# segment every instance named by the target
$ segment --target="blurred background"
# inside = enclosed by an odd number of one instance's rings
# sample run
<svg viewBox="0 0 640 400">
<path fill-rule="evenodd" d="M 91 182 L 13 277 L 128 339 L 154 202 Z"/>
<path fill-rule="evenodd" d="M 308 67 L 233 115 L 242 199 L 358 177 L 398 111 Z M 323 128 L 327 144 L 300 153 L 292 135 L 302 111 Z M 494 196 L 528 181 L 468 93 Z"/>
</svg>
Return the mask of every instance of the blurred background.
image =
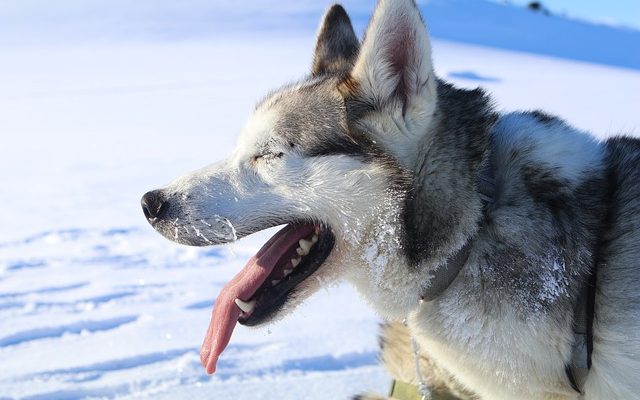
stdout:
<svg viewBox="0 0 640 400">
<path fill-rule="evenodd" d="M 305 75 L 310 67 L 315 32 L 322 13 L 330 3 L 316 0 L 253 1 L 81 0 L 0 0 L 0 204 L 0 354 L 0 399 L 73 399 L 88 398 L 345 399 L 361 391 L 387 392 L 390 379 L 377 364 L 377 318 L 349 286 L 338 285 L 318 294 L 285 320 L 261 329 L 238 328 L 213 377 L 206 376 L 199 365 L 198 351 L 216 294 L 270 234 L 264 231 L 224 248 L 193 249 L 175 245 L 158 236 L 146 223 L 139 206 L 140 195 L 184 173 L 225 157 L 255 102 L 269 90 Z M 463 87 L 489 89 L 499 110 L 540 109 L 560 116 L 599 139 L 619 133 L 638 135 L 640 120 L 640 1 L 628 0 L 612 2 L 567 0 L 529 1 L 435 0 L 418 2 L 433 37 L 433 56 L 438 75 Z M 374 0 L 344 0 L 358 33 L 362 34 L 374 6 Z"/>
</svg>

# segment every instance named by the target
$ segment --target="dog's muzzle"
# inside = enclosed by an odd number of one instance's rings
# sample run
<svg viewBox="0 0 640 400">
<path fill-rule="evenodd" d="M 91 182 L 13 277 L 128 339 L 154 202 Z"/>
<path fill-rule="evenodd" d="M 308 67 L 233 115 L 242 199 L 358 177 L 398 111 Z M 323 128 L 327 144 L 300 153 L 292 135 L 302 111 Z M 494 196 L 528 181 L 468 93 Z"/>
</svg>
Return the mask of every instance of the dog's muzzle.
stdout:
<svg viewBox="0 0 640 400">
<path fill-rule="evenodd" d="M 155 230 L 169 240 L 182 244 L 192 246 L 205 246 L 226 244 L 235 241 L 240 237 L 265 228 L 237 232 L 229 219 L 223 216 L 213 213 L 203 216 L 195 217 L 185 210 L 185 204 L 178 199 L 176 195 L 169 194 L 164 190 L 160 189 L 148 192 L 141 199 L 142 210 L 147 221 Z"/>
<path fill-rule="evenodd" d="M 151 223 L 159 218 L 165 213 L 168 208 L 168 204 L 165 196 L 162 190 L 155 190 L 145 193 L 141 200 L 141 205 L 145 216 Z"/>
</svg>

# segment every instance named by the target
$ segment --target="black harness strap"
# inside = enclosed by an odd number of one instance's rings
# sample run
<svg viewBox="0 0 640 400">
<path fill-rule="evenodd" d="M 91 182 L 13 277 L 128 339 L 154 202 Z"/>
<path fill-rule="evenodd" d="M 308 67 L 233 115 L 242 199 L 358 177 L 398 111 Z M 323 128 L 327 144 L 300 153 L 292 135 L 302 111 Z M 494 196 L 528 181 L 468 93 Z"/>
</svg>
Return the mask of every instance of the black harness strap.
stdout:
<svg viewBox="0 0 640 400">
<path fill-rule="evenodd" d="M 570 362 L 565 368 L 568 379 L 573 389 L 580 393 L 583 393 L 584 384 L 588 375 L 591 365 L 591 359 L 593 347 L 593 322 L 595 307 L 595 293 L 597 278 L 597 266 L 595 263 L 590 276 L 583 286 L 574 310 L 574 320 L 573 325 L 575 337 L 572 350 L 572 356 Z"/>
<path fill-rule="evenodd" d="M 439 296 L 448 288 L 458 275 L 460 271 L 466 263 L 473 245 L 473 238 L 469 238 L 462 248 L 452 255 L 447 262 L 438 269 L 430 284 L 429 288 L 421 298 L 425 301 L 429 301 L 433 300 Z M 483 205 L 483 216 L 480 222 L 480 230 L 486 218 L 486 214 L 495 200 L 496 187 L 493 167 L 488 159 L 481 168 L 478 174 L 478 189 Z"/>
<path fill-rule="evenodd" d="M 421 300 L 428 301 L 432 301 L 438 297 L 448 288 L 458 275 L 463 266 L 465 265 L 470 253 L 472 246 L 472 242 L 470 239 L 464 246 L 449 259 L 447 263 L 443 265 L 437 270 L 437 274 L 432 278 L 428 290 L 422 295 Z"/>
</svg>

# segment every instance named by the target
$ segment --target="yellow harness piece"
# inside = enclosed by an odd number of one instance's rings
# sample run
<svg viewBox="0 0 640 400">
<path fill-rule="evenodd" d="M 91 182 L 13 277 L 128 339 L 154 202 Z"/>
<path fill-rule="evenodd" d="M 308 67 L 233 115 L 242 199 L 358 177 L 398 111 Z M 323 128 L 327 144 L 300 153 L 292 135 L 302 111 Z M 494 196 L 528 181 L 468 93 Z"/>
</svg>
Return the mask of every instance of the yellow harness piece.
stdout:
<svg viewBox="0 0 640 400">
<path fill-rule="evenodd" d="M 417 387 L 419 386 L 397 380 L 393 380 L 389 396 L 394 400 L 422 400 L 422 397 Z M 431 397 L 426 400 L 460 400 L 459 398 L 449 393 L 431 389 Z"/>
<path fill-rule="evenodd" d="M 390 392 L 390 397 L 395 400 L 421 400 L 421 396 L 416 385 L 411 384 L 396 380 L 393 380 Z"/>
</svg>

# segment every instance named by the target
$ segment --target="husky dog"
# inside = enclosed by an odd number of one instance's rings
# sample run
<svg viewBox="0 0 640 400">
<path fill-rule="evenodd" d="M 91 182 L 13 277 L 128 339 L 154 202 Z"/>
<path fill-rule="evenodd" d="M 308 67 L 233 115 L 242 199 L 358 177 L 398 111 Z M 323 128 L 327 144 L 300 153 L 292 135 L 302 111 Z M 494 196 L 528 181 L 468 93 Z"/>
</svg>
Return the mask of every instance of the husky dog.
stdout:
<svg viewBox="0 0 640 400">
<path fill-rule="evenodd" d="M 242 131 L 237 148 L 228 159 L 181 178 L 163 189 L 148 192 L 141 201 L 150 225 L 168 239 L 191 246 L 220 245 L 270 227 L 285 225 L 220 292 L 201 351 L 201 362 L 211 374 L 237 323 L 253 326 L 281 318 L 324 285 L 346 278 L 384 319 L 395 322 L 383 329 L 383 357 L 398 379 L 418 383 L 409 337 L 420 347 L 423 376 L 433 386 L 445 386 L 461 397 L 488 399 L 640 399 L 640 141 L 620 136 L 601 142 L 540 111 L 498 115 L 483 90 L 461 90 L 435 77 L 427 31 L 414 0 L 380 0 L 361 44 L 343 7 L 331 6 L 321 24 L 310 75 L 302 81 L 287 85 L 262 99 Z M 591 366 L 585 380 L 576 388 L 566 370 L 572 359 L 581 293 L 595 282 L 593 320 L 589 321 Z"/>
</svg>

